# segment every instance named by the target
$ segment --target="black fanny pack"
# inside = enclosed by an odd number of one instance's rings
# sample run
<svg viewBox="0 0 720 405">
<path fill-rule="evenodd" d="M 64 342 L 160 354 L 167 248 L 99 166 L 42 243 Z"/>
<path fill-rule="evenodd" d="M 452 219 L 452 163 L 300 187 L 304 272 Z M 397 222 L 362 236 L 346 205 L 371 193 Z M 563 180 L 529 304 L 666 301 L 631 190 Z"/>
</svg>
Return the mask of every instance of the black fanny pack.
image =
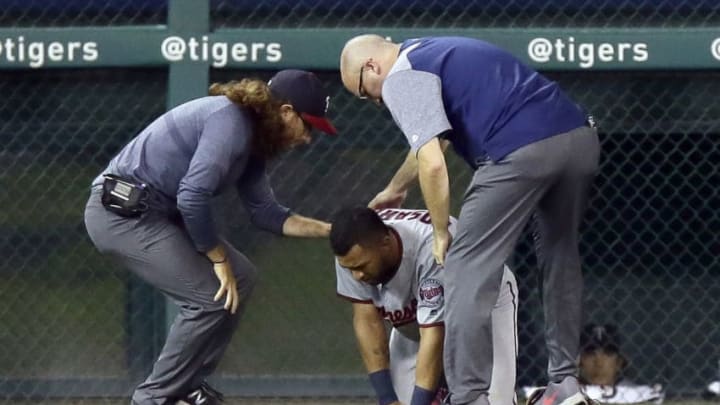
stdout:
<svg viewBox="0 0 720 405">
<path fill-rule="evenodd" d="M 148 185 L 141 183 L 137 183 L 131 180 L 121 178 L 110 174 L 104 175 L 103 190 L 101 198 L 101 202 L 106 209 L 121 216 L 130 218 L 139 216 L 148 210 L 147 200 L 149 193 Z"/>
</svg>

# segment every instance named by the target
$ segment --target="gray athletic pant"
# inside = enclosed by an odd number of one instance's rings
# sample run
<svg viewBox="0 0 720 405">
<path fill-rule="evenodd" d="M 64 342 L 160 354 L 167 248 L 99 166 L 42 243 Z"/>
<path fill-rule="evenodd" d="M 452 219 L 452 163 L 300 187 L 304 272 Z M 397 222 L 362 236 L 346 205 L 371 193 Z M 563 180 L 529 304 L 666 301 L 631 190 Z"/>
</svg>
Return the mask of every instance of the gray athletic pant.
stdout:
<svg viewBox="0 0 720 405">
<path fill-rule="evenodd" d="M 598 167 L 599 144 L 595 128 L 582 127 L 533 143 L 515 151 L 499 162 L 486 161 L 476 171 L 468 188 L 458 222 L 457 232 L 446 258 L 446 289 L 444 366 L 453 404 L 486 404 L 493 366 L 491 312 L 497 299 L 505 263 L 513 252 L 520 234 L 531 215 L 535 215 L 536 252 L 542 276 L 542 296 L 545 321 L 545 337 L 549 355 L 548 374 L 552 382 L 577 373 L 583 283 L 578 248 L 579 230 L 590 187 Z"/>
<path fill-rule="evenodd" d="M 179 312 L 170 329 L 163 349 L 150 375 L 135 391 L 132 398 L 132 404 L 144 405 L 165 404 L 196 389 L 204 379 L 214 371 L 230 341 L 251 292 L 256 282 L 256 269 L 243 254 L 224 242 L 234 274 L 237 280 L 241 301 L 238 311 L 233 315 L 224 309 L 224 298 L 217 302 L 212 301 L 220 285 L 210 262 L 203 254 L 197 252 L 184 229 L 159 213 L 149 212 L 138 218 L 127 219 L 105 210 L 100 201 L 100 190 L 93 189 L 85 210 L 85 224 L 90 237 L 98 249 L 119 259 L 122 264 L 145 281 L 159 289 L 179 306 Z"/>
</svg>

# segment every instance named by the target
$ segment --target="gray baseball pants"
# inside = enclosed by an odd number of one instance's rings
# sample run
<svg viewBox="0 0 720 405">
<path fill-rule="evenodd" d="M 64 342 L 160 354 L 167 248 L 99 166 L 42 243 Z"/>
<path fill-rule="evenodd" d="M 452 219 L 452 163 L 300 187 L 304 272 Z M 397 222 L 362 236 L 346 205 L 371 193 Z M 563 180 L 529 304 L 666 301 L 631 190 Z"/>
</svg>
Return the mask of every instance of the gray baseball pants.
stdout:
<svg viewBox="0 0 720 405">
<path fill-rule="evenodd" d="M 549 355 L 548 374 L 551 381 L 560 381 L 566 376 L 577 375 L 583 282 L 578 248 L 579 230 L 587 200 L 588 192 L 597 170 L 600 149 L 596 130 L 588 127 L 580 128 L 533 143 L 515 151 L 499 162 L 485 161 L 476 171 L 468 188 L 458 222 L 457 232 L 446 258 L 446 303 L 444 363 L 452 404 L 487 404 L 493 364 L 491 313 L 498 296 L 505 263 L 513 252 L 522 230 L 534 213 L 536 252 L 542 276 L 542 296 L 545 321 L 545 337 Z"/>
<path fill-rule="evenodd" d="M 100 201 L 101 190 L 93 188 L 85 212 L 85 222 L 88 234 L 99 251 L 116 257 L 122 264 L 142 279 L 160 290 L 178 305 L 179 312 L 170 328 L 166 341 L 149 377 L 138 386 L 132 397 L 132 404 L 149 405 L 170 403 L 197 388 L 216 368 L 232 337 L 250 294 L 256 282 L 257 272 L 252 263 L 242 254 L 224 241 L 231 265 L 236 278 L 241 301 L 239 308 L 235 315 L 224 309 L 224 298 L 215 303 L 213 299 L 219 287 L 211 262 L 202 254 L 196 251 L 189 237 L 182 227 L 162 214 L 150 211 L 137 218 L 124 218 L 105 210 Z"/>
<path fill-rule="evenodd" d="M 488 393 L 491 403 L 512 404 L 516 403 L 515 385 L 516 381 L 517 335 L 517 320 L 518 298 L 516 279 L 513 273 L 509 269 L 505 271 L 498 299 L 492 310 L 493 346 L 494 360 L 492 374 L 492 381 Z M 415 336 L 408 336 L 397 328 L 392 328 L 389 340 L 390 358 L 390 368 L 393 386 L 401 404 L 410 405 L 415 384 L 417 357 L 420 342 L 417 326 L 413 324 Z"/>
</svg>

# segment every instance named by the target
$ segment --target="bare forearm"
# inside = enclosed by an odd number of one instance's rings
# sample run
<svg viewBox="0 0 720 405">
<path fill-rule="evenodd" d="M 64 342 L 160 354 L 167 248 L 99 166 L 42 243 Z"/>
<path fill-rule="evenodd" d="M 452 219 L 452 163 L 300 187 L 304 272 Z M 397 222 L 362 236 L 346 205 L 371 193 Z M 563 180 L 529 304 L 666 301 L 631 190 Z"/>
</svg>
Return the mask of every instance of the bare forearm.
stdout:
<svg viewBox="0 0 720 405">
<path fill-rule="evenodd" d="M 405 192 L 418 180 L 418 160 L 415 154 L 411 150 L 407 155 L 402 165 L 398 169 L 386 188 L 398 192 Z M 439 139 L 440 146 L 443 152 L 447 149 L 449 142 L 443 139 Z"/>
<path fill-rule="evenodd" d="M 387 337 L 385 327 L 382 321 L 379 317 L 373 318 L 355 315 L 353 319 L 353 323 L 360 353 L 368 373 L 372 373 L 381 370 L 389 368 L 389 355 Z"/>
<path fill-rule="evenodd" d="M 386 330 L 382 318 L 373 304 L 363 303 L 353 303 L 353 325 L 360 353 L 368 373 L 368 377 L 380 404 L 399 405 L 396 392 L 393 387 L 391 376 L 389 369 L 390 363 Z"/>
<path fill-rule="evenodd" d="M 418 352 L 416 370 L 416 385 L 426 390 L 433 391 L 437 388 L 442 371 L 442 359 L 444 330 L 444 326 L 435 326 L 428 328 L 421 328 L 421 338 Z"/>
<path fill-rule="evenodd" d="M 294 214 L 287 218 L 283 224 L 283 235 L 287 236 L 302 237 L 328 237 L 331 228 L 331 224 L 326 222 Z"/>
<path fill-rule="evenodd" d="M 414 154 L 410 152 L 403 163 L 398 169 L 386 188 L 396 192 L 405 192 L 414 184 L 418 177 L 418 161 Z"/>
<path fill-rule="evenodd" d="M 447 230 L 449 221 L 449 207 L 450 203 L 449 190 L 449 181 L 446 164 L 439 143 L 425 145 L 420 151 L 418 155 L 419 166 L 418 169 L 420 184 L 425 203 L 430 215 L 435 230 Z"/>
<path fill-rule="evenodd" d="M 426 206 L 430 214 L 434 229 L 439 230 L 447 230 L 449 221 L 449 183 L 446 170 L 434 170 L 432 169 L 424 171 L 421 168 L 420 181 L 422 192 Z"/>
</svg>

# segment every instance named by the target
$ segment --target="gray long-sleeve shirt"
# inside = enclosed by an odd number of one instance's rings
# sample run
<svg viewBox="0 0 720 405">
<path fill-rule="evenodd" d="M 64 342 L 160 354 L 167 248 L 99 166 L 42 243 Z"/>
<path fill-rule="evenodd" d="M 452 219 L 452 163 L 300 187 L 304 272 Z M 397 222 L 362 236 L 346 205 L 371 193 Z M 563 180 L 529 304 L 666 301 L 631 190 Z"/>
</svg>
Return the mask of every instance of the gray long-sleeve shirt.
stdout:
<svg viewBox="0 0 720 405">
<path fill-rule="evenodd" d="M 199 98 L 181 105 L 162 115 L 148 126 L 116 155 L 103 172 L 131 178 L 149 185 L 153 191 L 152 207 L 168 213 L 180 212 L 188 232 L 197 249 L 204 252 L 216 246 L 219 240 L 211 209 L 211 198 L 235 184 L 254 225 L 281 235 L 284 222 L 290 214 L 290 210 L 277 203 L 266 173 L 264 161 L 250 155 L 251 138 L 254 130 L 252 120 L 247 112 L 223 96 Z M 93 185 L 102 184 L 102 175 L 93 180 Z"/>
</svg>

